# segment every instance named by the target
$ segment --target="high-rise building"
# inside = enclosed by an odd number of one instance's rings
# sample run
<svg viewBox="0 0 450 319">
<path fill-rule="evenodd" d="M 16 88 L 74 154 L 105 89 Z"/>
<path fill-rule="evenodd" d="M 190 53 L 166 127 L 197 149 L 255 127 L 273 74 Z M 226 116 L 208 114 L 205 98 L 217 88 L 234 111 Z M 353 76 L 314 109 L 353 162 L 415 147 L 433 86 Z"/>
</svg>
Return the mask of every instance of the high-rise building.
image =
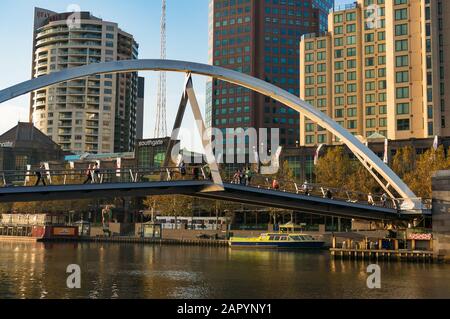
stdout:
<svg viewBox="0 0 450 319">
<path fill-rule="evenodd" d="M 299 44 L 302 34 L 313 32 L 318 32 L 321 27 L 320 12 L 327 11 L 326 1 L 322 3 L 320 8 L 314 8 L 316 1 L 306 0 L 301 1 L 281 0 L 210 0 L 209 9 L 209 60 L 210 64 L 231 69 L 251 75 L 274 84 L 294 94 L 299 96 Z M 280 128 L 280 144 L 287 146 L 295 146 L 299 139 L 299 114 L 267 97 L 243 88 L 213 79 L 207 86 L 206 117 L 208 124 L 225 132 L 226 128 Z"/>
<path fill-rule="evenodd" d="M 132 151 L 135 147 L 137 126 L 142 117 L 136 117 L 138 98 L 138 73 L 97 75 L 66 82 L 36 91 L 31 94 L 30 111 L 30 122 L 60 145 L 64 151 L 70 151 L 78 154 L 87 153 L 104 153 Z M 36 78 L 50 73 L 87 64 L 121 60 L 138 59 L 138 45 L 132 35 L 121 30 L 116 23 L 104 21 L 95 17 L 88 12 L 82 12 L 74 19 L 74 13 L 57 13 L 36 7 L 33 40 L 32 77 Z"/>
<path fill-rule="evenodd" d="M 137 119 L 141 119 L 142 120 L 137 120 L 136 135 L 136 140 L 142 140 L 143 138 L 143 132 L 144 128 L 143 127 L 144 109 L 144 102 L 145 82 L 145 78 L 143 77 L 139 77 L 138 80 L 138 98 L 136 115 Z"/>
<path fill-rule="evenodd" d="M 443 54 L 450 43 L 450 34 L 443 31 L 449 30 L 450 8 L 448 1 L 432 0 L 358 0 L 353 5 L 337 8 L 329 15 L 329 28 L 327 33 L 304 35 L 300 45 L 300 97 L 333 118 L 353 134 L 368 137 L 380 134 L 391 140 L 403 140 L 411 138 L 428 138 L 435 135 L 446 136 L 450 135 L 450 124 L 446 120 L 450 115 L 450 110 L 445 101 L 449 96 L 449 80 L 450 64 Z M 301 145 L 313 145 L 321 143 L 331 144 L 339 141 L 325 130 L 305 117 L 301 117 Z"/>
<path fill-rule="evenodd" d="M 333 8 L 335 0 L 313 0 L 312 3 L 313 8 L 317 8 L 319 11 L 319 28 L 321 32 L 323 31 L 327 31 L 328 27 L 328 16 L 331 8 Z"/>
</svg>

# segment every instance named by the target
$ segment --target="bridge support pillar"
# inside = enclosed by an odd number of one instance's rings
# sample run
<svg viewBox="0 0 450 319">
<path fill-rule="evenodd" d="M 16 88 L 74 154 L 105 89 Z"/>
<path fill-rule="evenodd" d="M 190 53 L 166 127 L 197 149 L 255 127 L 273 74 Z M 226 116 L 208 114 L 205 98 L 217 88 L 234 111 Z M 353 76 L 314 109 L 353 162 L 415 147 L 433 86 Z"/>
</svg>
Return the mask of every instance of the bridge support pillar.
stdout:
<svg viewBox="0 0 450 319">
<path fill-rule="evenodd" d="M 433 245 L 435 257 L 450 263 L 450 170 L 447 171 L 440 171 L 435 174 L 432 179 L 433 189 L 433 216 L 432 216 L 434 244 Z"/>
</svg>

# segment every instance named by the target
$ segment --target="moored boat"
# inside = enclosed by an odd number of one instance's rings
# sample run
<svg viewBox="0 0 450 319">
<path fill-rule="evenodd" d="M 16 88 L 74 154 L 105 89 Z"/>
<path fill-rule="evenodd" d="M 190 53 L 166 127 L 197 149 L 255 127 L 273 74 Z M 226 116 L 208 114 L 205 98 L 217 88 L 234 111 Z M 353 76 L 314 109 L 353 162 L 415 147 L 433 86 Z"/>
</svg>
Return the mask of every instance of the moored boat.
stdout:
<svg viewBox="0 0 450 319">
<path fill-rule="evenodd" d="M 283 249 L 320 249 L 324 247 L 325 242 L 316 239 L 310 235 L 304 234 L 299 234 L 291 233 L 293 234 L 283 233 L 266 233 L 261 235 L 258 237 L 246 238 L 232 237 L 229 242 L 230 247 L 235 248 L 260 248 Z"/>
</svg>

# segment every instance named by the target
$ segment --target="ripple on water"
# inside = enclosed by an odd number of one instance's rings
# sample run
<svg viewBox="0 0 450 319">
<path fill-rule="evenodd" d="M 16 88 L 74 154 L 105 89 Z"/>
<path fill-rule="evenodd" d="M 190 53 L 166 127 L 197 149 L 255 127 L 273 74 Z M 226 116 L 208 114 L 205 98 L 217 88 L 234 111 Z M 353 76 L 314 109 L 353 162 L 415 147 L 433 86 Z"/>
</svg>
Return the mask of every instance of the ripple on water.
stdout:
<svg viewBox="0 0 450 319">
<path fill-rule="evenodd" d="M 101 253 L 96 245 L 53 245 L 49 248 L 37 248 L 33 245 L 4 245 L 0 244 L 0 298 L 178 298 L 183 299 L 208 298 L 358 298 L 450 298 L 450 265 L 412 265 L 395 263 L 381 264 L 382 272 L 382 289 L 373 291 L 366 288 L 366 264 L 347 261 L 332 261 L 327 252 L 315 254 L 253 251 L 232 253 L 232 259 L 228 250 L 221 249 L 180 247 L 143 248 L 125 245 L 103 246 Z M 66 288 L 66 266 L 74 261 L 82 265 L 82 289 L 71 290 Z"/>
</svg>

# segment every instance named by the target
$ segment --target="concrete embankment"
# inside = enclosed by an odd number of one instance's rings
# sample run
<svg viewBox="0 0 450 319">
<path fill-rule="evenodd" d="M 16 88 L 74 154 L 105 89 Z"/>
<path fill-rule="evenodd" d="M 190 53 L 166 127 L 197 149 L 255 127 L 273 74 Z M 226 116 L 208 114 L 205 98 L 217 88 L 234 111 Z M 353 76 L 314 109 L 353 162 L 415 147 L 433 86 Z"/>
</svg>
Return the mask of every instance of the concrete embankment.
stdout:
<svg viewBox="0 0 450 319">
<path fill-rule="evenodd" d="M 184 245 L 191 246 L 214 247 L 228 247 L 228 241 L 224 240 L 195 239 L 156 239 L 150 238 L 128 237 L 82 237 L 78 238 L 53 238 L 45 239 L 45 242 L 78 242 L 101 243 L 107 243 L 130 244 L 135 244 L 158 245 Z"/>
</svg>

